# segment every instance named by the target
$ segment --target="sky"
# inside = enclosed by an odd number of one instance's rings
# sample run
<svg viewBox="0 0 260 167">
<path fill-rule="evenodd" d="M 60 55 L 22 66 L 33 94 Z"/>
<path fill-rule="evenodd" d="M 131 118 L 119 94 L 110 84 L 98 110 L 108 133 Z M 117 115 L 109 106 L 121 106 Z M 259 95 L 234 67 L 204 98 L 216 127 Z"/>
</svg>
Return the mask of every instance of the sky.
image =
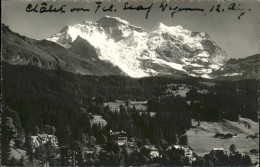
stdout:
<svg viewBox="0 0 260 167">
<path fill-rule="evenodd" d="M 44 39 L 60 31 L 64 26 L 77 24 L 86 21 L 96 21 L 106 15 L 118 17 L 129 22 L 134 25 L 142 27 L 150 30 L 160 22 L 168 26 L 175 26 L 180 25 L 184 28 L 196 32 L 207 32 L 211 37 L 221 48 L 225 50 L 229 58 L 243 58 L 255 54 L 259 52 L 258 40 L 259 36 L 258 18 L 260 5 L 258 0 L 252 0 L 248 1 L 242 0 L 237 1 L 221 0 L 221 2 L 215 1 L 196 0 L 190 1 L 164 1 L 164 5 L 168 4 L 164 12 L 159 8 L 161 2 L 155 2 L 147 0 L 144 2 L 137 1 L 139 2 L 130 1 L 128 7 L 133 4 L 133 7 L 140 5 L 144 7 L 148 7 L 153 4 L 147 19 L 145 16 L 147 11 L 123 10 L 125 2 L 112 0 L 102 1 L 101 7 L 96 13 L 94 12 L 97 6 L 96 1 L 73 0 L 61 1 L 63 0 L 47 1 L 48 6 L 52 5 L 58 9 L 63 5 L 67 5 L 64 7 L 65 13 L 60 13 L 48 12 L 44 13 L 26 12 L 26 8 L 28 4 L 41 6 L 42 1 L 29 0 L 25 1 L 9 0 L 2 0 L 2 22 L 6 25 L 13 31 L 31 38 L 38 39 Z M 169 11 L 169 6 L 181 8 L 195 8 L 204 9 L 204 12 L 194 11 L 184 11 L 176 12 L 172 18 L 170 9 Z M 244 9 L 245 13 L 239 20 L 238 17 L 241 11 L 237 10 L 228 10 L 229 6 L 232 2 L 236 2 L 235 8 Z M 74 7 L 78 7 L 91 9 L 89 12 L 75 12 L 71 13 L 70 9 Z M 112 3 L 117 11 L 108 12 L 104 12 L 101 10 L 104 6 L 109 7 Z M 220 4 L 220 12 L 216 12 L 217 4 Z M 211 13 L 210 11 L 210 10 L 214 4 L 214 8 Z"/>
</svg>

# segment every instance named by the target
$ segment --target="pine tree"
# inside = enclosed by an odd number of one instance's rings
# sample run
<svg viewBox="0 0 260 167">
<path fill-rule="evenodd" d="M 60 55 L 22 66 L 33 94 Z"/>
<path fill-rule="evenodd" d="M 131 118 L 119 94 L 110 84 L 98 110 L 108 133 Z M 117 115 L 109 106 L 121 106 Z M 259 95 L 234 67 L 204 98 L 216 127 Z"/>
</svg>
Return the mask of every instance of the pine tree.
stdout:
<svg viewBox="0 0 260 167">
<path fill-rule="evenodd" d="M 232 144 L 229 149 L 230 151 L 230 155 L 231 155 L 235 154 L 236 150 L 236 145 L 234 144 Z"/>
<path fill-rule="evenodd" d="M 188 139 L 187 135 L 184 135 L 180 137 L 179 141 L 180 145 L 188 145 Z"/>
<path fill-rule="evenodd" d="M 1 143 L 2 149 L 1 151 L 2 165 L 4 165 L 8 166 L 8 161 L 10 157 L 11 148 L 10 143 L 10 141 L 16 137 L 17 133 L 15 126 L 14 126 L 12 118 L 3 116 L 2 122 L 3 120 L 1 132 L 2 132 L 2 139 Z"/>
<path fill-rule="evenodd" d="M 40 131 L 38 126 L 34 126 L 33 133 L 33 135 L 35 135 L 39 134 L 39 130 Z"/>
<path fill-rule="evenodd" d="M 31 138 L 31 134 L 27 134 L 25 138 L 25 145 L 28 157 L 29 157 L 29 161 L 32 162 L 33 162 L 34 156 L 34 150 Z"/>
</svg>

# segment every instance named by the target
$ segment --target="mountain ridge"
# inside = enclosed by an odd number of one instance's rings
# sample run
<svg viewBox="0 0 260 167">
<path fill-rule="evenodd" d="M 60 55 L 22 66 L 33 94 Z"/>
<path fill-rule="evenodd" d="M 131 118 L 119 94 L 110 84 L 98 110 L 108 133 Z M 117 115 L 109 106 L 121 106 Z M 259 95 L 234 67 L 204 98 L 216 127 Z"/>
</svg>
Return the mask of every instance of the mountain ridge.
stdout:
<svg viewBox="0 0 260 167">
<path fill-rule="evenodd" d="M 227 61 L 227 63 L 217 70 L 212 73 L 211 75 L 215 77 L 213 78 L 224 79 L 228 78 L 231 79 L 260 79 L 260 54 L 257 54 L 243 58 L 237 58 L 239 59 L 232 58 Z"/>
<path fill-rule="evenodd" d="M 59 45 L 53 42 L 46 40 L 37 40 L 25 37 L 11 31 L 8 26 L 2 25 L 2 40 L 1 38 L 2 46 L 2 60 L 10 64 L 19 65 L 33 65 L 38 67 L 42 69 L 55 70 L 59 69 L 75 73 L 86 75 L 122 75 L 123 73 L 118 69 L 109 63 L 107 62 L 98 61 L 94 62 L 94 61 L 78 55 L 78 54 L 66 49 Z M 87 49 L 91 51 L 90 48 L 86 47 Z"/>
<path fill-rule="evenodd" d="M 123 72 L 132 77 L 140 77 L 165 74 L 174 74 L 169 71 L 177 71 L 181 73 L 186 73 L 189 75 L 196 76 L 209 77 L 209 73 L 223 65 L 227 58 L 225 51 L 223 50 L 204 32 L 197 34 L 180 26 L 169 27 L 161 23 L 160 23 L 151 30 L 143 29 L 143 28 L 131 25 L 130 23 L 119 18 L 107 16 L 95 22 L 85 22 L 67 27 L 66 31 L 63 30 L 46 39 L 57 43 L 66 48 L 70 48 L 73 41 L 79 36 L 87 41 L 99 51 L 98 55 L 101 60 L 105 60 L 116 66 L 118 66 Z"/>
</svg>

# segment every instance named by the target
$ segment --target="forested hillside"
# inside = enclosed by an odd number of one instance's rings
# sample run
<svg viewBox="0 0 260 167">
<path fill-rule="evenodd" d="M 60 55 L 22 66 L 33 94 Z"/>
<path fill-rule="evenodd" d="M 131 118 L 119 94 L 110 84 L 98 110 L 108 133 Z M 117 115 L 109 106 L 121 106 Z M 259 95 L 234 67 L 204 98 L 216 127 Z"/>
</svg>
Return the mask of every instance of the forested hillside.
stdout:
<svg viewBox="0 0 260 167">
<path fill-rule="evenodd" d="M 10 127 L 17 132 L 13 138 L 22 140 L 26 135 L 34 133 L 36 127 L 43 132 L 54 133 L 53 127 L 58 138 L 62 158 L 66 159 L 68 155 L 68 150 L 79 150 L 84 143 L 88 143 L 87 147 L 92 147 L 98 144 L 104 144 L 104 136 L 108 136 L 108 131 L 111 129 L 115 131 L 126 131 L 129 137 L 135 137 L 139 147 L 147 142 L 160 146 L 178 143 L 187 144 L 186 130 L 192 127 L 191 122 L 192 118 L 199 120 L 210 121 L 218 121 L 224 118 L 230 120 L 237 122 L 239 115 L 255 120 L 257 119 L 257 80 L 226 81 L 208 80 L 200 78 L 181 76 L 163 76 L 135 79 L 123 76 L 88 76 L 78 75 L 58 70 L 41 70 L 36 67 L 30 66 L 16 66 L 3 63 L 3 102 L 4 107 L 3 120 L 6 120 L 4 125 Z M 127 108 L 121 107 L 119 112 L 114 112 L 102 104 L 105 102 L 114 101 L 119 99 L 128 103 L 129 100 L 142 101 L 147 101 L 147 113 L 155 113 L 155 117 L 148 114 L 143 114 L 135 108 Z M 99 125 L 91 126 L 90 122 L 93 114 L 101 115 L 107 122 L 106 128 Z M 103 148 L 109 151 L 115 146 L 109 145 Z M 3 133 L 9 134 L 14 132 L 2 129 Z M 25 144 L 21 144 L 21 148 L 27 149 Z M 10 142 L 11 138 L 1 142 Z M 90 137 L 95 136 L 96 142 Z M 67 165 L 64 159 L 62 164 Z M 72 142 L 80 143 L 75 145 Z M 65 151 L 61 149 L 66 147 Z"/>
</svg>

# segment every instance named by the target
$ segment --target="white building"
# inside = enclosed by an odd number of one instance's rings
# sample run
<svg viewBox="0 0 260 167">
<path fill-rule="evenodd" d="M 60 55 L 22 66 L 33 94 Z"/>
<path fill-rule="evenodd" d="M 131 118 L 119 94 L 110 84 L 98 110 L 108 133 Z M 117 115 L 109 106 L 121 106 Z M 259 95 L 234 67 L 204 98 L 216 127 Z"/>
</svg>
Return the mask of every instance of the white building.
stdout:
<svg viewBox="0 0 260 167">
<path fill-rule="evenodd" d="M 213 148 L 212 151 L 223 151 L 224 153 L 224 148 Z"/>
<path fill-rule="evenodd" d="M 191 149 L 187 146 L 181 145 L 172 145 L 174 146 L 169 146 L 166 150 L 167 151 L 171 150 L 173 147 L 176 149 L 183 150 L 184 152 L 184 156 L 189 158 L 189 161 L 190 163 L 197 160 L 195 159 L 197 158 L 193 157 L 193 153 Z"/>
<path fill-rule="evenodd" d="M 145 150 L 145 153 L 147 150 L 151 159 L 152 157 L 152 159 L 160 156 L 159 151 L 154 145 L 145 145 L 141 147 L 140 150 Z"/>
<path fill-rule="evenodd" d="M 48 143 L 46 142 L 50 142 L 52 146 L 57 147 L 58 147 L 58 140 L 56 136 L 55 135 L 41 134 L 36 134 L 38 135 L 31 136 L 31 139 L 33 147 L 34 148 L 40 147 L 39 146 Z"/>
<path fill-rule="evenodd" d="M 119 146 L 122 146 L 127 144 L 127 133 L 123 131 L 119 132 L 113 132 L 111 129 L 109 133 L 109 134 L 112 140 L 116 141 Z"/>
</svg>

